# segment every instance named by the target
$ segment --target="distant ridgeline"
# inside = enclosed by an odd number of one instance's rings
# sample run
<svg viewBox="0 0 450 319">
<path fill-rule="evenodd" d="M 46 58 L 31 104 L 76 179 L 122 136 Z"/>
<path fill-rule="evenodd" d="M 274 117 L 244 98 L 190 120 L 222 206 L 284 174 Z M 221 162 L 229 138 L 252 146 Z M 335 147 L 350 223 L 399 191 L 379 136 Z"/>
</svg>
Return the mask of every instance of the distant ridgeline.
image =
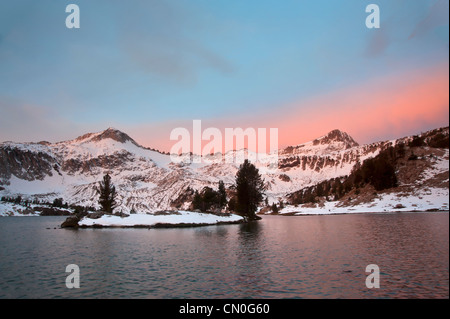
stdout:
<svg viewBox="0 0 450 319">
<path fill-rule="evenodd" d="M 113 128 L 97 133 L 89 133 L 72 140 L 54 143 L 26 143 L 4 142 L 0 144 L 0 215 L 26 208 L 33 209 L 38 205 L 58 210 L 68 209 L 83 212 L 99 209 L 99 196 L 95 189 L 104 174 L 109 174 L 117 190 L 117 207 L 115 211 L 127 214 L 140 213 L 153 213 L 160 210 L 187 210 L 192 209 L 222 211 L 234 211 L 239 207 L 235 178 L 240 164 L 224 162 L 214 163 L 173 163 L 169 154 L 141 146 L 126 134 Z M 431 188 L 440 189 L 448 193 L 449 127 L 444 127 L 413 136 L 361 145 L 343 131 L 334 130 L 323 136 L 306 143 L 286 147 L 278 150 L 278 168 L 270 172 L 266 162 L 254 162 L 261 175 L 265 190 L 265 197 L 260 203 L 260 208 L 270 207 L 274 204 L 317 204 L 320 208 L 325 201 L 353 202 L 347 204 L 354 205 L 355 199 L 369 201 L 384 192 L 400 192 L 417 196 Z M 223 156 L 244 155 L 245 149 L 226 152 Z"/>
<path fill-rule="evenodd" d="M 398 172 L 409 170 L 413 170 L 417 163 L 411 161 L 426 160 L 426 155 L 433 159 L 434 153 L 425 148 L 449 148 L 449 135 L 444 133 L 445 129 L 448 134 L 448 128 L 440 128 L 423 134 L 399 140 L 393 145 L 389 143 L 381 150 L 377 156 L 364 160 L 363 163 L 357 162 L 348 176 L 333 178 L 323 181 L 315 185 L 307 187 L 292 193 L 287 196 L 289 203 L 295 205 L 309 203 L 316 203 L 320 197 L 329 200 L 339 200 L 345 195 L 351 193 L 358 196 L 363 188 L 378 191 L 394 188 L 399 186 L 398 179 Z"/>
</svg>

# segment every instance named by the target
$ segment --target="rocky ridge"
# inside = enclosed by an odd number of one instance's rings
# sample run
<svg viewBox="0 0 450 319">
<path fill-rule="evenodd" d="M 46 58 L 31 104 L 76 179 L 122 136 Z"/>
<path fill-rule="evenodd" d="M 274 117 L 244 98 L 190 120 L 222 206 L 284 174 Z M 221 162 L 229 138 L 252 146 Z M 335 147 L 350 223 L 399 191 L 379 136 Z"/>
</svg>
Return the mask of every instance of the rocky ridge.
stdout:
<svg viewBox="0 0 450 319">
<path fill-rule="evenodd" d="M 35 143 L 21 143 L 5 142 L 0 144 L 0 196 L 15 196 L 19 195 L 32 201 L 37 200 L 52 202 L 54 198 L 62 198 L 70 204 L 98 207 L 98 200 L 95 187 L 105 173 L 109 173 L 118 191 L 119 210 L 128 213 L 135 211 L 141 213 L 149 213 L 163 209 L 187 209 L 190 203 L 192 190 L 200 190 L 207 185 L 216 189 L 219 180 L 223 180 L 227 188 L 232 185 L 239 166 L 238 163 L 221 162 L 217 163 L 172 163 L 169 155 L 141 146 L 126 134 L 112 127 L 97 133 L 89 133 L 69 141 L 54 143 L 43 142 Z M 286 199 L 286 195 L 328 179 L 349 175 L 354 165 L 375 156 L 384 149 L 397 143 L 411 141 L 415 138 L 411 136 L 396 140 L 360 145 L 346 133 L 338 130 L 334 130 L 312 141 L 278 150 L 278 166 L 277 170 L 269 169 L 265 162 L 255 162 L 266 182 L 268 199 L 270 203 Z M 448 127 L 423 133 L 424 138 L 432 139 L 437 133 L 448 137 Z M 245 149 L 222 154 L 222 156 L 243 156 Z M 438 164 L 448 169 L 448 150 L 440 156 L 445 163 Z M 449 188 L 445 181 L 441 186 Z"/>
</svg>

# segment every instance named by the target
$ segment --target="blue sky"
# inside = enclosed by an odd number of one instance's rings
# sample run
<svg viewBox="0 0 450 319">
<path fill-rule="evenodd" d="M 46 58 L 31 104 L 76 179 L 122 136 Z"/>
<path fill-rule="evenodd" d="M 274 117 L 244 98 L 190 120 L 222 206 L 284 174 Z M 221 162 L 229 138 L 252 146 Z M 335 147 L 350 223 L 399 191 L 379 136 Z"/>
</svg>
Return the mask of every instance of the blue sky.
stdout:
<svg viewBox="0 0 450 319">
<path fill-rule="evenodd" d="M 143 136 L 156 135 L 153 128 L 165 127 L 169 130 L 171 124 L 196 119 L 216 121 L 227 119 L 227 125 L 233 127 L 235 118 L 250 118 L 257 113 L 276 114 L 284 110 L 285 105 L 355 86 L 373 79 L 448 62 L 448 1 L 425 0 L 319 1 L 307 0 L 259 1 L 215 0 L 141 1 L 98 0 L 94 1 L 17 0 L 0 2 L 0 140 L 34 141 L 43 139 L 53 141 L 71 138 L 89 131 L 97 131 L 114 126 L 140 138 L 143 143 L 150 144 L 152 140 Z M 381 28 L 376 30 L 365 28 L 365 7 L 372 2 L 378 4 L 381 12 Z M 67 29 L 65 8 L 70 2 L 80 6 L 81 29 Z M 384 137 L 380 132 L 362 141 Z M 297 107 L 301 112 L 302 102 Z"/>
</svg>

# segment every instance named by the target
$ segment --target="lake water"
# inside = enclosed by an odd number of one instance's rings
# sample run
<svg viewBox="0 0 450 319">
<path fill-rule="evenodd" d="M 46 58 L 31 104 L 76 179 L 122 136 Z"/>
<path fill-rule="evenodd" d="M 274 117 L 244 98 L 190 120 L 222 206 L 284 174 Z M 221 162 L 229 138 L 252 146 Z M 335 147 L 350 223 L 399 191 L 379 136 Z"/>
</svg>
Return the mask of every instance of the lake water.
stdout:
<svg viewBox="0 0 450 319">
<path fill-rule="evenodd" d="M 316 216 L 266 216 L 260 221 L 249 224 L 176 229 L 59 229 L 64 217 L 0 217 L 0 298 L 392 298 L 449 298 L 449 213 L 392 213 L 388 214 L 359 214 Z M 65 282 L 68 275 L 65 271 L 68 264 L 77 264 L 80 270 L 80 289 L 67 289 Z M 367 289 L 365 267 L 370 264 L 377 264 L 380 270 L 380 288 Z"/>
</svg>

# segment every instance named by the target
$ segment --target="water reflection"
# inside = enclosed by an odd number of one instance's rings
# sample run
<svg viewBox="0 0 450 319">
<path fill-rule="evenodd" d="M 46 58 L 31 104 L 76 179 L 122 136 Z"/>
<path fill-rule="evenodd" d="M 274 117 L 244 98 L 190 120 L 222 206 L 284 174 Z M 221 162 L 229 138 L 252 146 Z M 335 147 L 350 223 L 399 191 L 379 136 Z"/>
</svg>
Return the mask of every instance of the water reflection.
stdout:
<svg viewBox="0 0 450 319">
<path fill-rule="evenodd" d="M 236 248 L 237 259 L 236 257 L 234 287 L 238 298 L 256 298 L 260 297 L 262 292 L 266 290 L 269 280 L 270 270 L 267 264 L 267 248 L 262 234 L 263 232 L 264 224 L 256 221 L 245 224 L 240 224 L 238 231 L 238 245 Z"/>
<path fill-rule="evenodd" d="M 252 298 L 449 298 L 449 226 L 448 213 L 427 213 L 423 214 L 388 214 L 286 217 L 280 216 L 267 216 L 261 221 L 247 224 L 214 226 L 180 229 L 84 229 L 76 231 L 54 228 L 63 221 L 54 217 L 24 218 L 0 218 L 0 298 Z M 81 289 L 70 290 L 65 287 L 65 267 L 72 263 L 80 265 Z M 381 289 L 367 289 L 365 285 L 365 266 L 374 263 L 379 265 L 381 272 Z"/>
<path fill-rule="evenodd" d="M 253 239 L 258 239 L 259 235 L 260 236 L 263 225 L 264 224 L 258 221 L 254 221 L 252 222 L 241 224 L 239 224 L 239 231 L 238 233 L 241 240 L 243 240 L 252 239 L 252 243 L 254 243 Z"/>
</svg>

